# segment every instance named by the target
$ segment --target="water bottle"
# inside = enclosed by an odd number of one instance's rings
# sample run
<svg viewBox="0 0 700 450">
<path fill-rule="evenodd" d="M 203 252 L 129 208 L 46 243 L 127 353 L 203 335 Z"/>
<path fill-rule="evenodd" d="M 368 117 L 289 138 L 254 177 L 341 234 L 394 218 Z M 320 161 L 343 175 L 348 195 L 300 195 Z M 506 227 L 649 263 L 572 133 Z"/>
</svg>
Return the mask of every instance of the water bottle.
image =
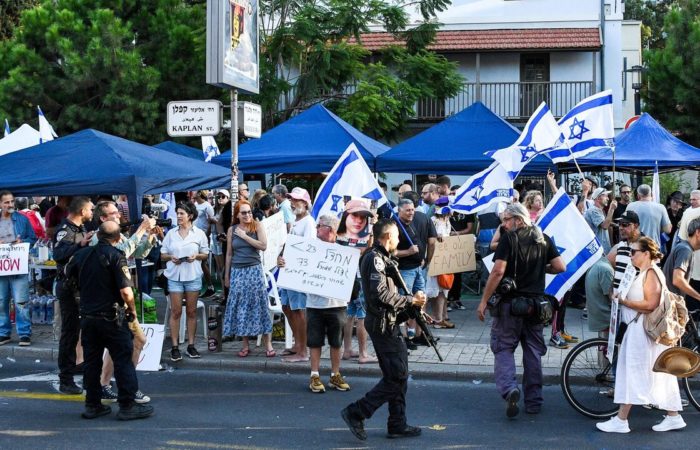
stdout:
<svg viewBox="0 0 700 450">
<path fill-rule="evenodd" d="M 54 298 L 50 296 L 47 296 L 47 300 L 46 313 L 45 323 L 49 324 L 53 324 L 54 314 Z"/>
<path fill-rule="evenodd" d="M 53 242 L 47 239 L 48 253 L 48 258 L 49 260 L 53 260 Z"/>
<path fill-rule="evenodd" d="M 29 300 L 28 303 L 30 318 L 31 323 L 36 324 L 38 323 L 38 310 L 37 303 L 36 303 L 38 299 L 35 295 L 31 295 Z"/>
<path fill-rule="evenodd" d="M 47 312 L 48 302 L 49 304 L 48 296 L 42 296 L 40 305 L 41 305 L 40 314 L 41 322 L 39 323 L 45 324 L 50 322 L 47 322 Z"/>
</svg>

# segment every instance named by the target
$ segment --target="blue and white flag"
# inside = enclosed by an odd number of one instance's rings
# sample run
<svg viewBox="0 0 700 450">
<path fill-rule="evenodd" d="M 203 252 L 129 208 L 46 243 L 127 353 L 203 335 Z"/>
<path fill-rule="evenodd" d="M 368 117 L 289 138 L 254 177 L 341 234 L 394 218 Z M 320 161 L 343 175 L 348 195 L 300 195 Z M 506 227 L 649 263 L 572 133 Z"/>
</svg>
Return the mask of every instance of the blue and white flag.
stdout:
<svg viewBox="0 0 700 450">
<path fill-rule="evenodd" d="M 493 162 L 488 168 L 470 177 L 456 192 L 454 197 L 449 205 L 452 209 L 462 213 L 475 213 L 484 209 L 493 203 L 503 201 L 510 202 L 513 194 L 513 185 L 511 175 L 497 162 Z"/>
<path fill-rule="evenodd" d="M 655 161 L 655 166 L 653 174 L 652 183 L 652 189 L 653 201 L 658 203 L 662 203 L 661 199 L 660 188 L 659 170 L 658 165 L 658 161 Z"/>
<path fill-rule="evenodd" d="M 38 113 L 39 127 L 39 144 L 51 141 L 58 136 L 44 115 L 40 107 L 37 106 Z"/>
<path fill-rule="evenodd" d="M 591 229 L 564 190 L 560 188 L 549 203 L 537 223 L 543 233 L 549 236 L 558 250 L 566 266 L 566 271 L 555 275 L 547 275 L 545 292 L 561 300 L 563 296 L 586 271 L 603 255 L 603 249 Z"/>
<path fill-rule="evenodd" d="M 565 138 L 564 143 L 548 154 L 554 163 L 560 163 L 584 156 L 596 150 L 603 148 L 613 147 L 615 134 L 613 118 L 613 105 L 612 90 L 607 90 L 586 98 L 580 102 L 563 117 L 559 120 L 558 124 Z"/>
<path fill-rule="evenodd" d="M 9 124 L 7 119 L 5 119 L 4 136 L 5 137 L 7 137 L 11 132 Z"/>
<path fill-rule="evenodd" d="M 217 144 L 213 136 L 201 136 L 202 146 L 203 152 L 204 154 L 205 162 L 210 162 L 212 158 L 217 157 L 215 156 L 221 155 Z"/>
<path fill-rule="evenodd" d="M 552 150 L 563 142 L 563 135 L 547 104 L 543 102 L 535 111 L 528 121 L 522 133 L 515 143 L 506 148 L 485 153 L 501 164 L 505 170 L 511 173 L 511 178 L 515 179 L 524 166 L 538 155 Z"/>
<path fill-rule="evenodd" d="M 168 209 L 163 213 L 164 218 L 172 220 L 173 224 L 177 223 L 176 205 L 174 193 L 161 193 L 159 203 L 162 203 L 168 205 Z"/>
<path fill-rule="evenodd" d="M 333 167 L 320 187 L 311 212 L 312 217 L 316 219 L 325 214 L 330 214 L 340 217 L 344 209 L 344 196 L 359 197 L 377 201 L 377 208 L 388 202 L 387 198 L 354 143 L 351 143 Z"/>
</svg>

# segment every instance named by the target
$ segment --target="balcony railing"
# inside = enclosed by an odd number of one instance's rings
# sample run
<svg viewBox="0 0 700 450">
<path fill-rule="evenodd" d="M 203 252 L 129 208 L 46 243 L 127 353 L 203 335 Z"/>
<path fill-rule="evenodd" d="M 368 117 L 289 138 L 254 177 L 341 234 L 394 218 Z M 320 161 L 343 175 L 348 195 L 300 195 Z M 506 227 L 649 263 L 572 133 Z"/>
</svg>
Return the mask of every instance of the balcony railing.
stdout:
<svg viewBox="0 0 700 450">
<path fill-rule="evenodd" d="M 542 101 L 546 101 L 555 117 L 561 117 L 581 100 L 593 94 L 593 82 L 583 81 L 574 81 L 570 82 L 509 82 L 465 83 L 462 90 L 457 96 L 444 100 L 425 99 L 417 102 L 415 119 L 419 121 L 437 121 L 459 112 L 478 100 L 483 103 L 496 114 L 505 119 L 515 121 L 526 121 Z"/>
</svg>

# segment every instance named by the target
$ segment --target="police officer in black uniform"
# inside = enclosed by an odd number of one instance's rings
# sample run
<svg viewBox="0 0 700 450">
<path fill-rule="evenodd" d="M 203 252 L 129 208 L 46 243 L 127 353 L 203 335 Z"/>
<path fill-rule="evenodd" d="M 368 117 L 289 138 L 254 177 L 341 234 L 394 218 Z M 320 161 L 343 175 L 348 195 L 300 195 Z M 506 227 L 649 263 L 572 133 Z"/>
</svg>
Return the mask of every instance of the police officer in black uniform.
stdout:
<svg viewBox="0 0 700 450">
<path fill-rule="evenodd" d="M 88 197 L 74 197 L 69 205 L 67 218 L 62 221 L 56 230 L 54 238 L 54 247 L 53 256 L 57 264 L 57 276 L 56 293 L 59 303 L 61 319 L 61 333 L 59 342 L 58 361 L 60 385 L 59 390 L 66 394 L 82 394 L 82 389 L 74 383 L 74 376 L 76 369 L 76 347 L 79 337 L 79 316 L 77 294 L 77 287 L 66 278 L 64 268 L 72 256 L 80 249 L 88 245 L 93 233 L 88 233 L 85 228 L 85 224 L 93 219 L 93 205 Z"/>
<path fill-rule="evenodd" d="M 341 413 L 342 417 L 351 431 L 358 439 L 365 440 L 367 436 L 364 427 L 364 419 L 371 417 L 375 411 L 385 403 L 388 403 L 389 414 L 387 438 L 412 437 L 422 434 L 420 428 L 407 425 L 405 411 L 406 407 L 405 398 L 407 387 L 408 371 L 407 348 L 398 326 L 409 318 L 405 309 L 415 306 L 422 307 L 426 299 L 424 292 L 418 292 L 412 296 L 398 294 L 399 275 L 397 263 L 390 257 L 399 244 L 399 232 L 395 222 L 382 218 L 373 227 L 375 242 L 373 248 L 364 255 L 360 264 L 361 282 L 367 305 L 367 315 L 365 319 L 365 326 L 372 340 L 379 362 L 383 377 L 378 384 L 361 399 L 347 406 Z"/>
<path fill-rule="evenodd" d="M 129 318 L 136 318 L 131 278 L 124 253 L 113 246 L 121 240 L 120 228 L 116 222 L 108 221 L 101 224 L 98 231 L 98 245 L 79 250 L 70 261 L 66 268 L 66 275 L 71 279 L 77 279 L 80 291 L 80 320 L 85 361 L 84 384 L 86 391 L 86 405 L 82 417 L 90 419 L 111 413 L 111 407 L 101 404 L 102 392 L 100 378 L 104 348 L 108 349 L 114 363 L 120 409 L 116 417 L 122 421 L 147 417 L 153 414 L 153 406 L 135 403 L 135 395 L 138 390 L 138 383 L 132 358 L 133 346 L 133 337 L 128 325 Z"/>
</svg>

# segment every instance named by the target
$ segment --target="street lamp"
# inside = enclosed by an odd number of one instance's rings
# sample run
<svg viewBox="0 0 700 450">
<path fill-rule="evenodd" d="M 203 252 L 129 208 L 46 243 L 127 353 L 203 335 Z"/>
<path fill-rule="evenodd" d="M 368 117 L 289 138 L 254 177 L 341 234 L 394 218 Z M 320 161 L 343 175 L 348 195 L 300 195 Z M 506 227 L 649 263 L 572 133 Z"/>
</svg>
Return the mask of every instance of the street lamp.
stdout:
<svg viewBox="0 0 700 450">
<path fill-rule="evenodd" d="M 628 72 L 632 74 L 632 88 L 634 91 L 634 111 L 635 115 L 641 115 L 641 110 L 640 91 L 642 87 L 642 75 L 646 70 L 643 66 L 639 65 L 635 65 L 630 68 L 623 71 Z"/>
</svg>

